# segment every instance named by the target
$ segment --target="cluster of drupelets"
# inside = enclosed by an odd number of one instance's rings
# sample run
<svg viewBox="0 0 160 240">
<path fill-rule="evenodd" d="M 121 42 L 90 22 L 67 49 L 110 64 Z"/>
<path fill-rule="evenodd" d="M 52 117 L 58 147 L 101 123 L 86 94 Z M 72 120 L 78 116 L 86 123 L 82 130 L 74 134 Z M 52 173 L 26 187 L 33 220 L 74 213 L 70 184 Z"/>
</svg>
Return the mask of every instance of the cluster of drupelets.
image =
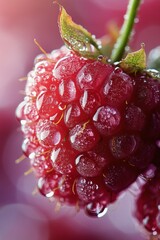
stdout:
<svg viewBox="0 0 160 240">
<path fill-rule="evenodd" d="M 137 177 L 141 175 L 145 177 L 145 173 L 151 164 L 159 170 L 160 156 L 160 150 L 158 146 L 160 138 L 160 83 L 146 74 L 129 75 L 119 68 L 111 64 L 107 64 L 100 61 L 90 60 L 77 56 L 73 52 L 64 47 L 49 54 L 38 56 L 35 60 L 35 67 L 27 76 L 24 101 L 17 107 L 17 117 L 21 123 L 21 128 L 24 135 L 24 141 L 22 146 L 24 154 L 30 159 L 31 165 L 38 179 L 38 190 L 48 198 L 55 198 L 61 203 L 66 203 L 83 208 L 90 216 L 101 216 L 105 214 L 108 205 L 116 200 L 120 193 L 136 181 Z M 160 176 L 157 169 L 153 180 L 147 181 L 137 202 L 137 217 L 146 227 L 150 231 L 160 231 L 157 221 L 156 222 L 160 200 Z"/>
</svg>

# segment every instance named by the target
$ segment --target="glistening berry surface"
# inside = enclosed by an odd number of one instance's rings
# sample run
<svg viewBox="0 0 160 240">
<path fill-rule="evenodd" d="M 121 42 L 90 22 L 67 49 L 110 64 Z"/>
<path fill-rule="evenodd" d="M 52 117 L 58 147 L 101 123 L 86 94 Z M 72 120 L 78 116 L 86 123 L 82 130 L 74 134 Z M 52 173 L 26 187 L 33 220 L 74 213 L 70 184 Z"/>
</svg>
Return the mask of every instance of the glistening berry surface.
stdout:
<svg viewBox="0 0 160 240">
<path fill-rule="evenodd" d="M 160 217 L 159 213 L 160 195 L 159 191 L 160 187 L 160 175 L 159 170 L 160 169 L 156 170 L 154 177 L 148 180 L 144 185 L 141 190 L 141 192 L 138 197 L 136 201 L 136 206 L 135 215 L 138 220 L 143 227 L 149 232 L 153 233 L 153 235 L 159 235 L 160 233 Z"/>
<path fill-rule="evenodd" d="M 94 60 L 79 56 L 65 47 L 58 49 L 47 55 L 40 55 L 35 60 L 35 65 L 32 71 L 28 74 L 24 100 L 18 107 L 16 113 L 19 120 L 24 137 L 22 148 L 25 155 L 29 158 L 32 167 L 38 180 L 38 188 L 43 195 L 50 198 L 55 198 L 60 202 L 84 208 L 86 213 L 93 216 L 103 215 L 106 211 L 108 205 L 116 200 L 120 193 L 130 186 L 136 180 L 139 175 L 144 173 L 151 163 L 153 163 L 158 151 L 157 142 L 160 138 L 159 124 L 160 88 L 160 83 L 145 73 L 129 74 L 121 68 L 109 63 L 105 63 L 98 60 Z"/>
</svg>

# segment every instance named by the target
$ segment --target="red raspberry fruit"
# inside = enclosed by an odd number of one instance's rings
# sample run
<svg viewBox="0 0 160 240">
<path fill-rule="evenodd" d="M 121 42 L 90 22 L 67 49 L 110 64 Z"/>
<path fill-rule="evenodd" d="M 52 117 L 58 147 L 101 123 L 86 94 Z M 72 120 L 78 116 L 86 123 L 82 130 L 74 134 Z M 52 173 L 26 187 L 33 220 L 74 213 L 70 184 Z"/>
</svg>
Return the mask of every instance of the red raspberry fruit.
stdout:
<svg viewBox="0 0 160 240">
<path fill-rule="evenodd" d="M 156 239 L 160 238 L 157 236 L 160 235 L 160 213 L 159 209 L 160 205 L 160 174 L 159 169 L 158 169 L 155 174 L 155 176 L 151 179 L 149 179 L 143 187 L 142 186 L 141 192 L 137 199 L 136 204 L 136 208 L 135 215 L 137 219 L 140 223 L 145 229 L 156 237 Z"/>
<path fill-rule="evenodd" d="M 85 207 L 87 213 L 91 215 L 98 215 L 123 190 L 136 180 L 137 176 L 148 167 L 154 157 L 156 147 L 155 143 L 159 136 L 157 133 L 158 125 L 156 116 L 159 116 L 157 108 L 159 101 L 160 92 L 158 90 L 159 82 L 145 75 L 135 77 L 126 73 L 121 69 L 109 64 L 105 64 L 95 60 L 89 60 L 78 56 L 72 51 L 68 50 L 64 48 L 51 53 L 48 59 L 44 56 L 43 60 L 36 60 L 35 66 L 31 73 L 29 73 L 26 89 L 26 96 L 17 109 L 17 116 L 21 122 L 22 128 L 24 135 L 23 150 L 25 155 L 30 159 L 32 168 L 39 179 L 38 182 L 38 187 L 43 195 L 57 198 L 62 202 L 67 202 Z M 155 142 L 151 141 L 151 137 L 146 137 L 145 131 L 149 129 L 150 122 L 152 123 L 153 135 Z M 146 101 L 150 106 L 146 109 Z M 147 160 L 143 155 L 147 152 Z M 141 80 L 142 78 L 144 83 L 140 86 Z"/>
<path fill-rule="evenodd" d="M 24 99 L 17 109 L 16 114 L 21 124 L 21 128 L 24 135 L 24 139 L 22 147 L 24 153 L 30 160 L 31 165 L 38 179 L 38 189 L 46 197 L 55 198 L 62 203 L 66 203 L 83 208 L 88 215 L 95 216 L 101 216 L 105 214 L 109 203 L 114 202 L 122 191 L 129 187 L 137 178 L 141 174 L 149 167 L 150 163 L 157 165 L 154 157 L 158 155 L 157 144 L 160 140 L 160 129 L 159 125 L 160 121 L 160 82 L 145 71 L 128 71 L 120 65 L 105 61 L 103 57 L 90 58 L 77 53 L 77 51 L 63 47 L 48 54 L 38 56 L 35 60 L 35 65 L 32 71 L 28 73 Z M 72 29 L 74 24 L 70 24 Z M 81 38 L 80 41 L 78 45 L 81 45 Z"/>
</svg>

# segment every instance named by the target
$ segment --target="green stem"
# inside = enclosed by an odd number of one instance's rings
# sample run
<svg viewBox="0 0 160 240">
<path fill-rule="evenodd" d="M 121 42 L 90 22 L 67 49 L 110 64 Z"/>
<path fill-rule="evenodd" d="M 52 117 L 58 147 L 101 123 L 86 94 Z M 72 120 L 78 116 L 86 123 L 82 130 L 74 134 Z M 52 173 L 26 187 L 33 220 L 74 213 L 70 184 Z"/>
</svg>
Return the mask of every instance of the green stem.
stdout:
<svg viewBox="0 0 160 240">
<path fill-rule="evenodd" d="M 130 37 L 135 20 L 136 15 L 138 10 L 139 5 L 141 1 L 142 0 L 129 0 L 129 2 L 126 14 L 124 18 L 124 22 L 120 31 L 120 34 L 117 40 L 117 41 L 114 46 L 111 56 L 111 60 L 114 62 L 121 60 Z"/>
</svg>

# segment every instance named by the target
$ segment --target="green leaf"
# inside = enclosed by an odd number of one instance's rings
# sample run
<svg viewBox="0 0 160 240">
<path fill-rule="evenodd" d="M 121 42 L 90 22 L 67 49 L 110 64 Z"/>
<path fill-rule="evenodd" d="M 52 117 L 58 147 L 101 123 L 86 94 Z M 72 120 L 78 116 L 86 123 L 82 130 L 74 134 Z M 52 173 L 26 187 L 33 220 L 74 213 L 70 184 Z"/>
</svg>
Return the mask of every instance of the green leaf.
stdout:
<svg viewBox="0 0 160 240">
<path fill-rule="evenodd" d="M 71 17 L 61 5 L 59 5 L 60 7 L 59 19 L 58 22 L 61 36 L 66 45 L 75 52 L 80 55 L 84 57 L 94 59 L 98 57 L 101 53 L 100 49 L 101 47 L 97 42 L 95 38 L 84 28 L 82 26 L 75 23 L 73 21 Z"/>
<path fill-rule="evenodd" d="M 120 65 L 121 68 L 128 73 L 135 73 L 143 71 L 145 68 L 146 70 L 146 55 L 143 44 L 141 48 L 141 49 L 137 51 L 130 53 L 126 54 L 128 55 L 123 59 L 122 60 L 119 65 Z"/>
</svg>

